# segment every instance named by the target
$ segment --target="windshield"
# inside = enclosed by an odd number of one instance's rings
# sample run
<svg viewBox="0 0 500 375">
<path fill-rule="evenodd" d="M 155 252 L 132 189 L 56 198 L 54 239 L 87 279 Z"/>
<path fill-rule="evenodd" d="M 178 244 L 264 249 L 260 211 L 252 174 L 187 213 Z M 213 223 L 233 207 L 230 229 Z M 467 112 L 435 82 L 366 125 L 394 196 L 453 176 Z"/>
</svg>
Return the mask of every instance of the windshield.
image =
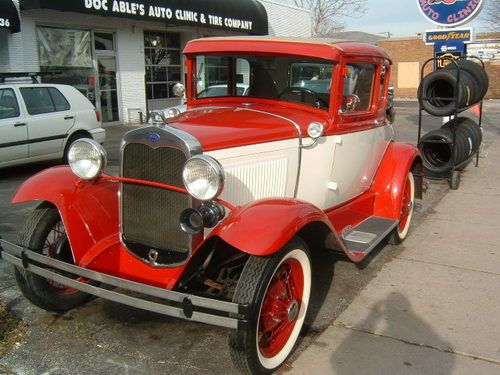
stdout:
<svg viewBox="0 0 500 375">
<path fill-rule="evenodd" d="M 330 100 L 330 92 L 333 68 L 333 62 L 321 59 L 283 56 L 255 56 L 197 55 L 196 60 L 196 98 L 239 96 L 244 96 L 288 101 L 302 104 L 321 109 L 328 109 Z"/>
</svg>

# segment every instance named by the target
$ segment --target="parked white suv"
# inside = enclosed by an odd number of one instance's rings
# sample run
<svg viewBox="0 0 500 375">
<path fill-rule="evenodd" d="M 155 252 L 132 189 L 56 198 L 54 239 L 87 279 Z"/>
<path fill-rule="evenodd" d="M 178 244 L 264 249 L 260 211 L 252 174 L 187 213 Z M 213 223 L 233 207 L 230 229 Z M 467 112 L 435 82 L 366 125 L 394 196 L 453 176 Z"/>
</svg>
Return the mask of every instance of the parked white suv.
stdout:
<svg viewBox="0 0 500 375">
<path fill-rule="evenodd" d="M 105 141 L 105 130 L 101 126 L 100 115 L 86 97 L 73 87 L 65 85 L 30 83 L 5 83 L 0 85 L 0 168 L 15 165 L 39 161 L 55 159 L 66 159 L 68 149 L 72 142 L 80 138 L 91 138 L 100 143 Z"/>
</svg>

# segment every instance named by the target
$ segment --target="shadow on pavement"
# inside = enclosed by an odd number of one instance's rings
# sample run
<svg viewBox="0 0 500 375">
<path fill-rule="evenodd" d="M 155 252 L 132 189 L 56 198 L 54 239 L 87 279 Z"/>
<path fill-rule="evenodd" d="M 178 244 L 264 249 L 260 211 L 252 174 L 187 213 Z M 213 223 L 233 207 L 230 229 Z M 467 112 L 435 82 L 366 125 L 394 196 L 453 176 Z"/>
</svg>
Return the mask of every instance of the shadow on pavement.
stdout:
<svg viewBox="0 0 500 375">
<path fill-rule="evenodd" d="M 334 369 L 336 374 L 401 374 L 408 373 L 448 375 L 452 373 L 455 366 L 455 360 L 454 355 L 445 353 L 451 351 L 450 344 L 435 333 L 431 326 L 416 315 L 408 298 L 400 292 L 394 292 L 385 299 L 374 305 L 369 316 L 355 325 L 354 329 L 349 329 L 346 337 L 338 346 L 331 358 L 332 369 Z M 412 340 L 404 339 L 409 337 L 418 337 Z M 428 343 L 432 343 L 432 347 Z"/>
</svg>

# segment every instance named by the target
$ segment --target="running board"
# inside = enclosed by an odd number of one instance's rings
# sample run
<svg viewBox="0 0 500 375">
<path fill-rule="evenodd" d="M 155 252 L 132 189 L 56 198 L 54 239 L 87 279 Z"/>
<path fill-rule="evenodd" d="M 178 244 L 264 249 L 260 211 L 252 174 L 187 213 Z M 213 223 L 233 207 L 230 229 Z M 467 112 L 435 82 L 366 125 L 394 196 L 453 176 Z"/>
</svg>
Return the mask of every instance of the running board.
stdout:
<svg viewBox="0 0 500 375">
<path fill-rule="evenodd" d="M 398 224 L 398 220 L 383 218 L 381 217 L 371 216 L 355 227 L 345 231 L 342 237 L 343 241 L 349 252 L 361 260 L 379 244 Z"/>
</svg>

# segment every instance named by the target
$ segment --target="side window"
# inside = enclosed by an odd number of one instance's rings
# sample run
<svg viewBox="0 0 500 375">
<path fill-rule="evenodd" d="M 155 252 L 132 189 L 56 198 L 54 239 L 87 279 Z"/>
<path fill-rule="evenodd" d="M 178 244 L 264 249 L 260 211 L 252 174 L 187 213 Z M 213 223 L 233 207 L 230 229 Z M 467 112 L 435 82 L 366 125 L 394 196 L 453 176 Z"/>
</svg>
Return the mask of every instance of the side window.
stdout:
<svg viewBox="0 0 500 375">
<path fill-rule="evenodd" d="M 66 99 L 57 88 L 49 88 L 49 91 L 55 106 L 56 111 L 65 111 L 70 109 L 70 105 Z"/>
<path fill-rule="evenodd" d="M 367 63 L 354 63 L 350 64 L 347 64 L 345 68 L 343 90 L 342 112 L 353 112 L 368 111 L 372 103 L 372 99 L 374 86 L 374 80 L 376 69 L 375 65 Z"/>
<path fill-rule="evenodd" d="M 20 88 L 20 90 L 25 102 L 27 110 L 30 115 L 34 115 L 46 113 L 55 112 L 56 110 L 54 103 L 47 87 L 30 87 L 26 88 Z"/>
<path fill-rule="evenodd" d="M 18 103 L 14 91 L 11 89 L 0 89 L 0 119 L 5 119 L 17 117 L 20 115 L 19 110 Z"/>
</svg>

